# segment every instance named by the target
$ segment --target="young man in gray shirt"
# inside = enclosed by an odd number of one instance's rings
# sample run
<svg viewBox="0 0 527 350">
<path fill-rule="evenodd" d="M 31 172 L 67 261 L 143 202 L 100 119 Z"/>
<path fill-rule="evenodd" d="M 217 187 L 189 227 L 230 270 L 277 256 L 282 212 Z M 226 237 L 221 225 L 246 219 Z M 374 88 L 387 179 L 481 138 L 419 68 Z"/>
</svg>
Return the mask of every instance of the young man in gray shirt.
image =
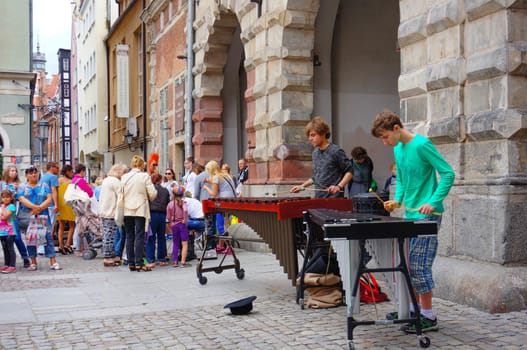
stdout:
<svg viewBox="0 0 527 350">
<path fill-rule="evenodd" d="M 352 178 L 352 165 L 349 161 L 344 151 L 338 146 L 329 141 L 331 134 L 328 124 L 322 118 L 317 116 L 308 123 L 305 128 L 306 135 L 309 139 L 314 148 L 312 155 L 313 167 L 313 176 L 309 179 L 305 181 L 299 186 L 295 186 L 291 188 L 290 192 L 297 193 L 304 190 L 311 185 L 315 185 L 315 198 L 335 198 L 344 197 L 344 189 Z"/>
</svg>

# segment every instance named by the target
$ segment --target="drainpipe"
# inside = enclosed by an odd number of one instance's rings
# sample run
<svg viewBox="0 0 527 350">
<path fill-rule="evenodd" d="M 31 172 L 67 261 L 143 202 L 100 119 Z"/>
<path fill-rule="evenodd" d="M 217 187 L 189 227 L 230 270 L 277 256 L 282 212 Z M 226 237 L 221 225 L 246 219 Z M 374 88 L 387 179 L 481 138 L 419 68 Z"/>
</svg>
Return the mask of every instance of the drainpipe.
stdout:
<svg viewBox="0 0 527 350">
<path fill-rule="evenodd" d="M 142 44 L 143 48 L 142 53 L 142 63 L 143 77 L 142 81 L 143 99 L 143 103 L 142 105 L 143 109 L 142 113 L 143 117 L 143 159 L 147 160 L 147 114 L 147 100 L 148 102 L 147 93 L 147 67 L 146 60 L 147 56 L 146 51 L 147 51 L 146 44 L 146 25 L 144 21 L 141 22 L 142 32 Z M 143 13 L 146 7 L 146 0 L 142 0 L 142 11 Z"/>
<path fill-rule="evenodd" d="M 187 18 L 186 39 L 187 43 L 186 48 L 187 49 L 186 56 L 186 70 L 187 68 L 186 77 L 186 105 L 185 118 L 186 122 L 185 129 L 186 130 L 185 137 L 185 159 L 193 155 L 192 139 L 193 133 L 193 124 L 192 120 L 193 110 L 193 86 L 194 88 L 192 71 L 194 59 L 193 50 L 193 29 L 194 13 L 195 9 L 194 0 L 187 0 Z"/>
</svg>

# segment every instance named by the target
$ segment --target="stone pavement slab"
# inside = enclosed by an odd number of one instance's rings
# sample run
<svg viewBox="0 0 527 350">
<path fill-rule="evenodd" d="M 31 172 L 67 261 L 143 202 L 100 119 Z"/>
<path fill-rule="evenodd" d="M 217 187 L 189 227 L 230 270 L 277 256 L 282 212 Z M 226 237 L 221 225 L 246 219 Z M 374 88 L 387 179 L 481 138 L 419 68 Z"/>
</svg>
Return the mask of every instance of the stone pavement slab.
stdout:
<svg viewBox="0 0 527 350">
<path fill-rule="evenodd" d="M 245 279 L 238 281 L 233 270 L 227 270 L 220 274 L 206 273 L 209 282 L 202 287 L 196 277 L 195 268 L 158 267 L 151 272 L 130 272 L 126 267 L 104 268 L 100 257 L 87 261 L 75 256 L 57 257 L 65 270 L 47 271 L 47 259 L 39 258 L 40 271 L 31 272 L 20 269 L 16 274 L 0 275 L 0 349 L 343 349 L 347 348 L 346 307 L 320 310 L 308 309 L 302 310 L 295 302 L 296 291 L 272 254 L 237 250 L 242 266 L 246 271 Z M 527 311 L 493 315 L 440 299 L 433 299 L 441 330 L 427 334 L 431 340 L 431 348 L 450 349 L 527 349 Z M 396 325 L 382 326 L 358 326 L 354 332 L 356 349 L 419 349 L 416 336 L 401 333 Z M 233 316 L 223 306 L 227 303 L 251 295 L 256 295 L 253 312 L 245 316 Z M 363 306 L 357 319 L 379 319 L 394 308 L 391 302 Z M 217 261 L 206 263 L 216 265 Z"/>
</svg>

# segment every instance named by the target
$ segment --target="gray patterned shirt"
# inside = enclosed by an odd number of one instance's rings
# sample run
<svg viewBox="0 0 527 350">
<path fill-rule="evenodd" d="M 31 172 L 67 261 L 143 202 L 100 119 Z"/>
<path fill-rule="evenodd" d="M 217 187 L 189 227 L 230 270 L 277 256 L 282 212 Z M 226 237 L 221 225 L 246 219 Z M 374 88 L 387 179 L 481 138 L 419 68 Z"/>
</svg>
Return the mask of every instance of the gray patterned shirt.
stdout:
<svg viewBox="0 0 527 350">
<path fill-rule="evenodd" d="M 345 153 L 340 147 L 331 143 L 324 151 L 319 148 L 315 148 L 312 154 L 313 165 L 314 169 L 312 178 L 317 189 L 326 189 L 331 186 L 338 185 L 339 182 L 347 172 L 353 173 L 352 165 Z M 315 197 L 319 198 L 340 197 L 344 197 L 344 192 L 339 192 L 335 194 L 331 194 L 328 192 L 320 191 L 316 191 Z"/>
</svg>

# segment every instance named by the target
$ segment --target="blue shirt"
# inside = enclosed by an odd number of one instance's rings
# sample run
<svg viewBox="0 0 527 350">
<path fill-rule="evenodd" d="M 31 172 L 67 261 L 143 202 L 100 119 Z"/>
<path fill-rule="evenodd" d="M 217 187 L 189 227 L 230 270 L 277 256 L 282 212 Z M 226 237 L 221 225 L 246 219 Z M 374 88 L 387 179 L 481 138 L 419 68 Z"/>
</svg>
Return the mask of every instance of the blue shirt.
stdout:
<svg viewBox="0 0 527 350">
<path fill-rule="evenodd" d="M 98 202 L 99 200 L 101 190 L 101 186 L 95 186 L 94 189 L 94 195 L 96 198 Z"/>
<path fill-rule="evenodd" d="M 18 197 L 24 197 L 35 205 L 39 205 L 44 202 L 49 194 L 51 194 L 51 190 L 49 186 L 45 183 L 38 183 L 36 187 L 31 187 L 26 184 L 20 184 L 18 188 Z M 30 209 L 25 206 L 20 202 L 20 209 L 23 210 L 30 211 Z M 48 214 L 43 212 L 42 214 Z"/>
<path fill-rule="evenodd" d="M 42 177 L 39 183 L 43 183 L 47 184 L 51 191 L 52 188 L 57 188 L 58 190 L 58 176 L 53 174 L 49 172 L 46 172 Z M 52 201 L 49 207 L 50 208 L 54 208 L 56 204 Z"/>
</svg>

